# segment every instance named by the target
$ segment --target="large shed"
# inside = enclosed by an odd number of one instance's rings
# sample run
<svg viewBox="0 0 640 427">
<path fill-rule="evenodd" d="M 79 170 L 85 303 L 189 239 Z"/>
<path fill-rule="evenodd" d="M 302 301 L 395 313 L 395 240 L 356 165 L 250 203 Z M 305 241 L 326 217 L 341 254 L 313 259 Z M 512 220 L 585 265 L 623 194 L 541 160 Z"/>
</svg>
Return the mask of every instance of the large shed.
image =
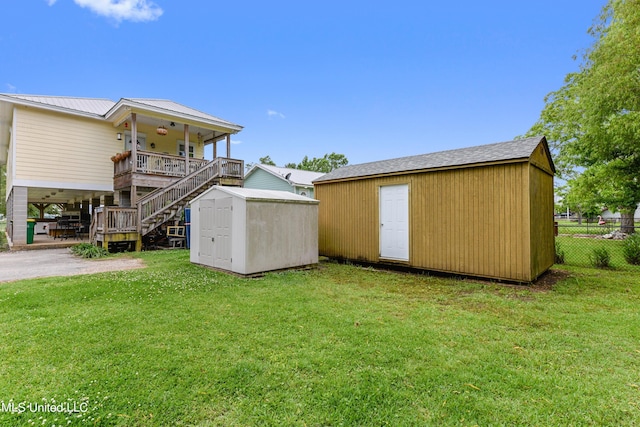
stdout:
<svg viewBox="0 0 640 427">
<path fill-rule="evenodd" d="M 329 257 L 371 263 L 400 265 L 412 268 L 520 282 L 532 282 L 554 264 L 553 179 L 555 171 L 546 139 L 542 137 L 531 138 L 342 167 L 314 181 L 316 198 L 320 201 L 319 216 L 319 254 Z"/>
<path fill-rule="evenodd" d="M 318 264 L 318 201 L 286 191 L 249 189 L 234 187 L 214 186 L 191 202 L 191 236 L 190 258 L 191 262 L 244 275 L 250 275 L 275 270 Z"/>
</svg>

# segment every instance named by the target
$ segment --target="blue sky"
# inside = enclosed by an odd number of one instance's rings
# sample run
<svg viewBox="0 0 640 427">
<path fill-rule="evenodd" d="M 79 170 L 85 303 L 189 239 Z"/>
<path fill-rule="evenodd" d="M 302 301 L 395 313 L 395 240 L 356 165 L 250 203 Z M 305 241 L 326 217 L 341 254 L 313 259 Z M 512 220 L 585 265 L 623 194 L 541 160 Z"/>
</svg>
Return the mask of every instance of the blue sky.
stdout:
<svg viewBox="0 0 640 427">
<path fill-rule="evenodd" d="M 251 163 L 268 154 L 279 165 L 333 152 L 345 154 L 352 164 L 509 140 L 527 131 L 537 119 L 546 94 L 560 87 L 566 74 L 578 70 L 579 62 L 571 59 L 594 42 L 587 32 L 606 0 L 468 1 L 375 1 L 272 1 L 156 0 L 13 0 L 3 2 L 0 32 L 0 92 L 11 93 L 110 98 L 141 97 L 170 99 L 244 126 L 244 130 L 234 137 L 231 156 Z"/>
</svg>

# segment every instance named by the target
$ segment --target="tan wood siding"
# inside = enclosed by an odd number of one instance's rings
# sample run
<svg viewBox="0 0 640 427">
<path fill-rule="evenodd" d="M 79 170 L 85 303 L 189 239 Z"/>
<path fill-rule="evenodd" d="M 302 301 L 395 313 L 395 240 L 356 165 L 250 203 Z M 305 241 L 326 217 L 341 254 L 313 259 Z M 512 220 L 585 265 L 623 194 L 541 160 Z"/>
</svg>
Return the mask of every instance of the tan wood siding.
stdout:
<svg viewBox="0 0 640 427">
<path fill-rule="evenodd" d="M 555 261 L 554 219 L 553 192 L 553 176 L 533 165 L 530 168 L 530 174 L 531 224 L 531 234 L 534 238 L 531 241 L 531 274 L 533 278 L 537 277 L 542 273 L 552 266 Z"/>
<path fill-rule="evenodd" d="M 425 269 L 521 281 L 532 281 L 531 273 L 530 217 L 529 196 L 529 163 L 523 162 L 507 164 L 429 172 L 328 183 L 316 184 L 316 198 L 320 200 L 319 223 L 319 246 L 321 255 L 373 262 L 379 261 L 379 221 L 378 190 L 380 186 L 405 183 L 409 185 L 410 220 L 410 238 L 409 265 Z"/>
<path fill-rule="evenodd" d="M 37 181 L 70 182 L 77 184 L 113 185 L 113 164 L 109 158 L 121 149 L 121 141 L 116 140 L 116 131 L 111 124 L 89 119 L 84 119 L 57 113 L 39 111 L 27 108 L 16 108 L 16 125 L 14 129 L 16 140 L 20 141 L 16 146 L 16 162 L 15 169 L 16 179 Z"/>
</svg>

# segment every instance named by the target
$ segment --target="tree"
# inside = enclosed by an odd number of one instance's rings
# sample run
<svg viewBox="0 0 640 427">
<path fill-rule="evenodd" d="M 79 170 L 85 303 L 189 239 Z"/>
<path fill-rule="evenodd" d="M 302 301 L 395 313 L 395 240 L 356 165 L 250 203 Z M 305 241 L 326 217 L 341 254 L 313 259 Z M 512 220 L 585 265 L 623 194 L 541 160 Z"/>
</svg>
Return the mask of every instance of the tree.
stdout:
<svg viewBox="0 0 640 427">
<path fill-rule="evenodd" d="M 345 155 L 333 152 L 330 154 L 326 154 L 321 158 L 314 158 L 310 159 L 306 155 L 300 163 L 288 163 L 283 167 L 287 168 L 304 170 L 327 173 L 337 168 L 348 164 L 348 160 Z M 275 166 L 275 164 L 268 155 L 259 159 L 260 163 L 267 164 Z"/>
<path fill-rule="evenodd" d="M 640 200 L 640 33 L 640 0 L 609 0 L 596 23 L 589 31 L 596 41 L 583 55 L 579 71 L 566 76 L 564 87 L 545 96 L 545 106 L 538 121 L 527 134 L 532 135 L 545 134 L 553 150 L 557 153 L 556 162 L 561 176 L 566 179 L 570 188 L 569 195 L 574 198 L 580 196 L 591 201 L 595 200 L 612 210 L 620 210 L 622 219 L 622 231 L 633 232 L 633 215 Z"/>
<path fill-rule="evenodd" d="M 271 159 L 269 155 L 259 158 L 260 165 L 261 164 L 263 164 L 272 166 L 276 166 L 275 162 Z"/>
<path fill-rule="evenodd" d="M 321 158 L 317 158 L 309 159 L 307 155 L 303 159 L 296 167 L 296 169 L 328 173 L 335 169 L 348 164 L 348 159 L 342 154 L 338 154 L 333 152 L 330 154 L 326 154 Z"/>
</svg>

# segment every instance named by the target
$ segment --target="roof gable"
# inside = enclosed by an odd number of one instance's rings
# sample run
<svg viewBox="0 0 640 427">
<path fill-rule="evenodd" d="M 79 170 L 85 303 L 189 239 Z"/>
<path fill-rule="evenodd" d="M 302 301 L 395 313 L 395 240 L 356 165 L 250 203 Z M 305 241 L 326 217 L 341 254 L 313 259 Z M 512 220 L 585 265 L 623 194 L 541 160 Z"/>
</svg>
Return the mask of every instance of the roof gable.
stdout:
<svg viewBox="0 0 640 427">
<path fill-rule="evenodd" d="M 465 167 L 488 163 L 515 161 L 527 161 L 538 146 L 543 143 L 544 148 L 548 153 L 548 148 L 544 136 L 504 142 L 432 153 L 354 165 L 350 165 L 339 168 L 315 180 L 314 183 L 370 176 L 401 173 L 442 168 Z M 549 155 L 548 159 L 553 170 L 553 165 Z"/>
<path fill-rule="evenodd" d="M 323 176 L 323 173 L 297 169 L 280 167 L 262 164 L 255 164 L 246 175 L 245 179 L 259 169 L 260 169 L 272 175 L 293 185 L 313 187 L 313 181 Z"/>
</svg>

